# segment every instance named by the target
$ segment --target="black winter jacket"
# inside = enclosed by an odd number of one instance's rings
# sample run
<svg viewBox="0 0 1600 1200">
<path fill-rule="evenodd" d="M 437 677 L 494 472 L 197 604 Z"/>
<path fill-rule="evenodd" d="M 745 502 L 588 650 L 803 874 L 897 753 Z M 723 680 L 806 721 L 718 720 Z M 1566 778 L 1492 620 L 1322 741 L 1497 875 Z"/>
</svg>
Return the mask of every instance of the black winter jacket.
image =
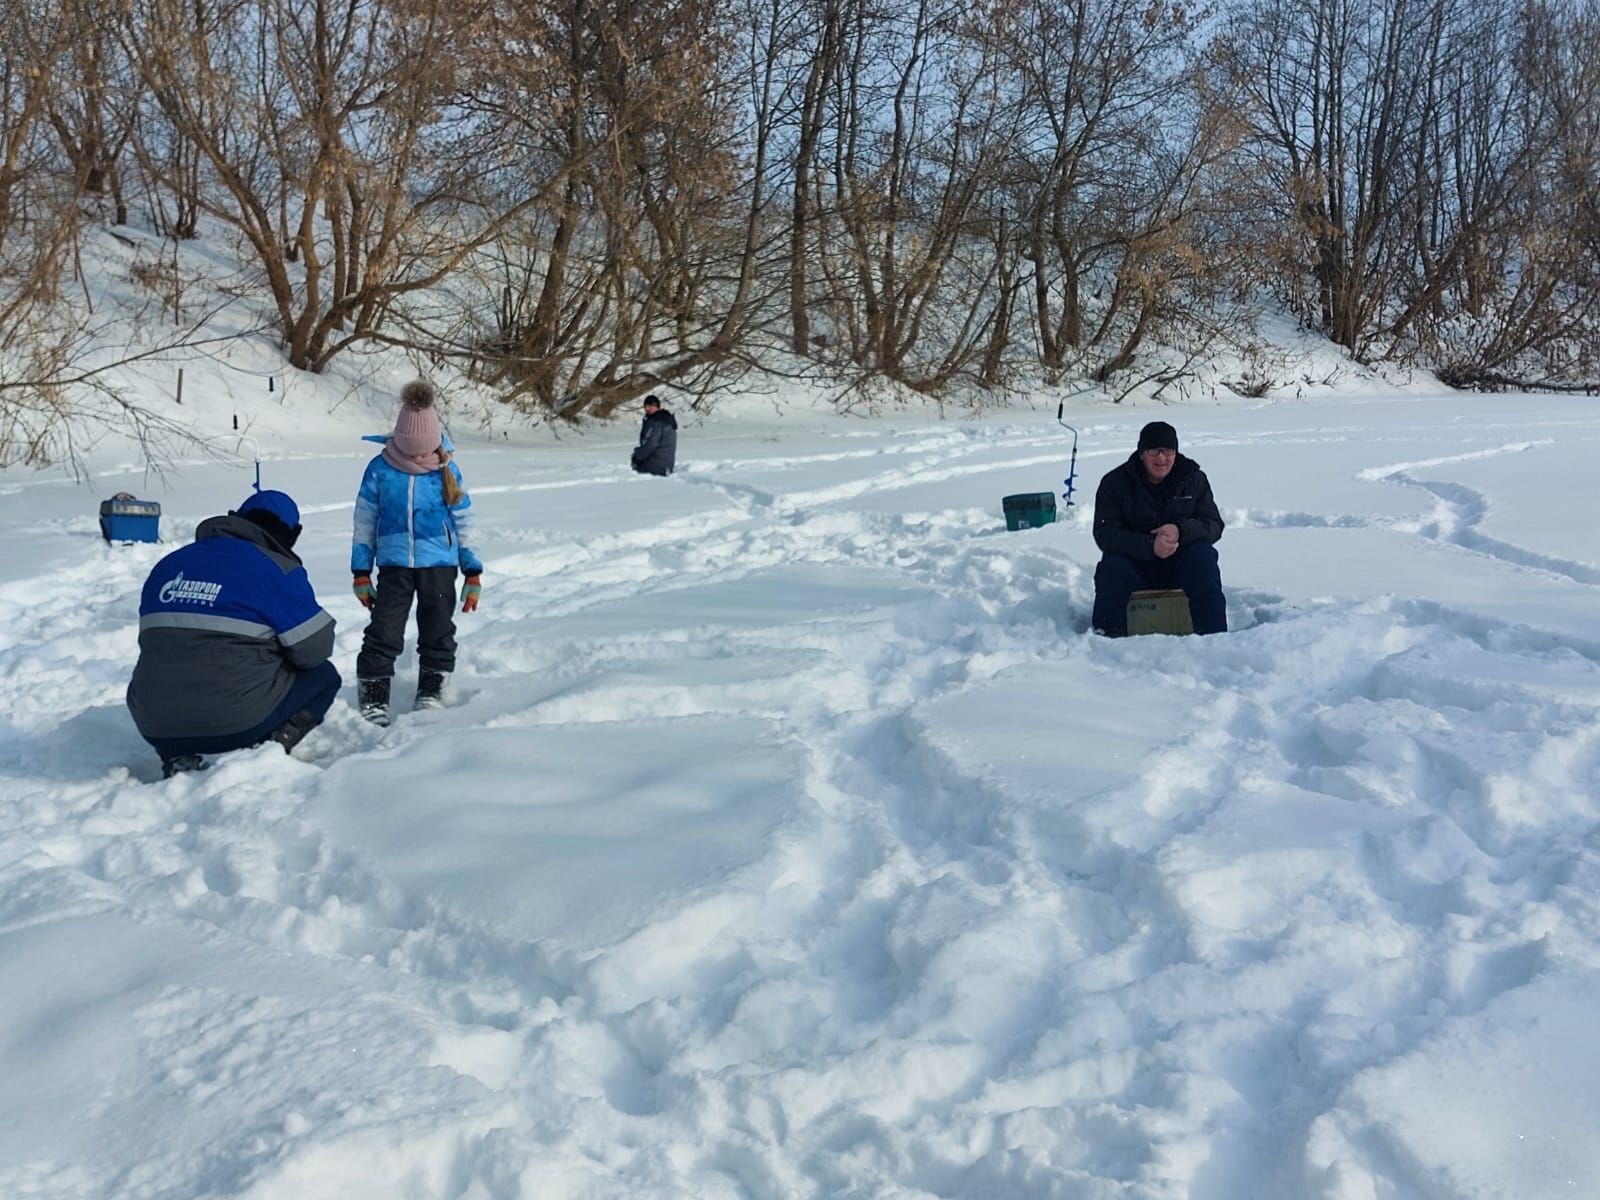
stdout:
<svg viewBox="0 0 1600 1200">
<path fill-rule="evenodd" d="M 1218 542 L 1225 528 L 1207 478 L 1196 462 L 1179 453 L 1167 478 L 1153 487 L 1147 480 L 1137 451 L 1127 461 L 1103 476 L 1096 493 L 1093 529 L 1095 541 L 1103 553 L 1122 555 L 1137 561 L 1155 561 L 1152 530 L 1163 524 L 1172 523 L 1179 529 L 1180 544 Z"/>
<path fill-rule="evenodd" d="M 659 408 L 656 412 L 646 415 L 642 424 L 639 445 L 632 451 L 632 465 L 637 472 L 659 475 L 668 475 L 674 470 L 677 435 L 677 423 L 671 412 Z"/>
</svg>

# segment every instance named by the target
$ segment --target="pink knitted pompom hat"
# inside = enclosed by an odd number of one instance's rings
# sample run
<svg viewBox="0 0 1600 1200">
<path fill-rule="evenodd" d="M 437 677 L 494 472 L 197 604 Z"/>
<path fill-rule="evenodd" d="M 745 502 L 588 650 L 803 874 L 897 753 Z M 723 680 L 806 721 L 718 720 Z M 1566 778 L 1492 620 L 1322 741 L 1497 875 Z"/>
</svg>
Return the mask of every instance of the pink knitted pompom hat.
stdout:
<svg viewBox="0 0 1600 1200">
<path fill-rule="evenodd" d="M 391 440 L 395 447 L 405 455 L 415 457 L 427 455 L 439 448 L 442 440 L 440 423 L 434 404 L 436 391 L 427 380 L 417 379 L 405 385 L 401 393 L 402 407 L 394 428 Z"/>
</svg>

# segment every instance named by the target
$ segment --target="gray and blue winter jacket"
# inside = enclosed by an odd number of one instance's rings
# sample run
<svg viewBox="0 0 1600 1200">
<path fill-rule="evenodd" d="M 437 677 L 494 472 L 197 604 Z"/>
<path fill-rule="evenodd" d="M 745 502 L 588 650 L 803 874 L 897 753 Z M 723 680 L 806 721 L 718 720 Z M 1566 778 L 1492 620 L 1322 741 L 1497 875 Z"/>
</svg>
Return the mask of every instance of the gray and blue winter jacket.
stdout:
<svg viewBox="0 0 1600 1200">
<path fill-rule="evenodd" d="M 319 606 L 302 562 L 261 527 L 240 515 L 208 517 L 197 528 L 195 541 L 160 559 L 146 580 L 140 601 L 140 654 L 127 693 L 127 702 L 140 733 L 148 739 L 221 736 L 244 731 L 266 720 L 288 692 L 296 674 L 317 667 L 332 654 L 335 619 Z"/>
<path fill-rule="evenodd" d="M 357 574 L 370 573 L 374 567 L 459 567 L 464 574 L 480 574 L 484 567 L 472 545 L 473 507 L 458 467 L 451 461 L 444 468 L 419 475 L 408 474 L 391 465 L 379 454 L 367 464 L 355 505 L 351 571 Z M 454 508 L 445 502 L 441 470 L 451 471 L 464 494 Z M 386 437 L 374 436 L 364 440 L 386 441 Z"/>
</svg>

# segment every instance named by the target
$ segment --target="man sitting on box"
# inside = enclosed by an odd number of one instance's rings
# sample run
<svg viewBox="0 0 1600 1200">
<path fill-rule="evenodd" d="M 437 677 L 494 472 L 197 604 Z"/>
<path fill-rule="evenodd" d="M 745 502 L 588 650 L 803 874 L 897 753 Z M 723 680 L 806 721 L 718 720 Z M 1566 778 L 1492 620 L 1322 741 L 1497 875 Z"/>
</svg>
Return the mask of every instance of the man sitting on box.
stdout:
<svg viewBox="0 0 1600 1200">
<path fill-rule="evenodd" d="M 1181 589 L 1187 596 L 1195 632 L 1205 634 L 1227 631 L 1226 610 L 1216 547 L 1224 528 L 1209 482 L 1197 463 L 1179 453 L 1177 431 L 1167 422 L 1155 421 L 1142 428 L 1135 453 L 1101 479 L 1096 495 L 1093 534 L 1103 556 L 1096 570 L 1092 627 L 1108 637 L 1127 634 L 1127 604 L 1133 592 L 1144 588 Z"/>
<path fill-rule="evenodd" d="M 319 606 L 304 568 L 292 549 L 301 531 L 297 505 L 283 492 L 265 491 L 251 495 L 232 513 L 208 518 L 198 525 L 194 542 L 160 559 L 145 582 L 140 603 L 139 656 L 126 697 L 138 730 L 162 758 L 164 776 L 205 767 L 204 756 L 275 741 L 287 752 L 323 719 L 342 683 L 329 658 L 334 642 L 334 618 Z"/>
</svg>

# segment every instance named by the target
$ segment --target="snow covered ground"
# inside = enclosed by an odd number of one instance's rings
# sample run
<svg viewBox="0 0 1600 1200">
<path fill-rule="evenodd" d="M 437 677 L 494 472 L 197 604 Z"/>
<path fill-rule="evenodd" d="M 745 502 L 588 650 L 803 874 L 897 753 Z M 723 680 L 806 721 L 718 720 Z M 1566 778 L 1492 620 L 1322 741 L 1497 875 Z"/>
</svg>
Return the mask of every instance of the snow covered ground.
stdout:
<svg viewBox="0 0 1600 1200">
<path fill-rule="evenodd" d="M 754 400 L 684 421 L 679 475 L 660 481 L 626 471 L 633 426 L 553 440 L 456 430 L 488 561 L 481 612 L 460 618 L 462 662 L 448 709 L 409 714 L 414 658 L 402 668 L 394 727 L 365 726 L 350 705 L 362 620 L 346 572 L 353 491 L 389 402 L 312 405 L 261 418 L 264 482 L 301 500 L 309 573 L 337 618 L 346 695 L 292 759 L 273 746 L 223 757 L 210 772 L 164 781 L 123 708 L 143 575 L 203 518 L 242 501 L 252 473 L 236 462 L 190 462 L 159 480 L 107 467 L 82 487 L 56 475 L 0 474 L 0 1197 L 62 1200 L 922 1197 L 1328 1200 L 1600 1196 L 1600 1046 L 1592 1032 L 1600 969 L 1600 407 L 1587 398 L 1370 395 L 1256 407 L 1080 408 L 1080 504 L 1054 527 L 1007 533 L 1000 496 L 1060 488 L 1069 440 L 1048 404 L 966 420 L 895 412 L 871 421 Z M 1209 639 L 1091 637 L 1093 486 L 1152 417 L 1170 418 L 1211 479 L 1229 528 L 1220 546 L 1233 632 Z M 103 544 L 95 504 L 121 488 L 162 501 L 164 546 Z"/>
</svg>

